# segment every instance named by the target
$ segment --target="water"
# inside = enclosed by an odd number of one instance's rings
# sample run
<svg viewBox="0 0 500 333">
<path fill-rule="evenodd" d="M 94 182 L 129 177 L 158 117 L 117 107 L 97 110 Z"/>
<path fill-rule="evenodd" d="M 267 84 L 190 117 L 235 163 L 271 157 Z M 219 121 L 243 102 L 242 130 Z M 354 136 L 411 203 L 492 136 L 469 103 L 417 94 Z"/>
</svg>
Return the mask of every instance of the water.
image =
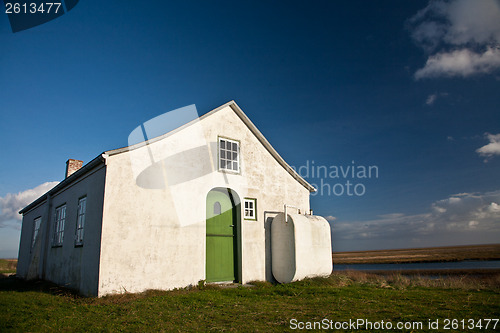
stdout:
<svg viewBox="0 0 500 333">
<path fill-rule="evenodd" d="M 362 271 L 371 270 L 418 270 L 449 269 L 500 269 L 500 260 L 486 261 L 474 261 L 447 262 L 417 263 L 386 264 L 334 264 L 334 271 L 340 271 L 349 269 L 356 270 L 364 270 Z"/>
</svg>

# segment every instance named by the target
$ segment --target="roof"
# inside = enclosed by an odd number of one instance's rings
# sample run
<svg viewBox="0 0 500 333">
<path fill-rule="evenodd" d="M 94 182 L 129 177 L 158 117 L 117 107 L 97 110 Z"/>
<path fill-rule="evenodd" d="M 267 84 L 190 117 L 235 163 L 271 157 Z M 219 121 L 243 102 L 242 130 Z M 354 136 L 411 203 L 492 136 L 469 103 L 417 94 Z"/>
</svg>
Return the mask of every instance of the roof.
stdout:
<svg viewBox="0 0 500 333">
<path fill-rule="evenodd" d="M 289 165 L 285 161 L 271 145 L 263 135 L 241 109 L 234 100 L 232 100 L 205 114 L 196 119 L 189 122 L 167 133 L 143 142 L 133 145 L 105 152 L 104 154 L 110 156 L 133 150 L 160 140 L 173 134 L 193 124 L 198 121 L 208 117 L 229 106 L 238 116 L 248 128 L 256 137 L 266 149 L 285 170 L 296 180 L 307 189 L 311 192 L 316 192 L 315 188 L 305 180 Z"/>
<path fill-rule="evenodd" d="M 271 145 L 263 135 L 235 102 L 234 99 L 205 114 L 196 119 L 189 122 L 169 132 L 162 135 L 137 144 L 104 152 L 99 155 L 74 173 L 62 181 L 50 190 L 20 211 L 18 213 L 23 214 L 46 200 L 47 196 L 53 194 L 79 178 L 97 166 L 105 163 L 106 157 L 133 150 L 160 140 L 173 134 L 193 124 L 197 121 L 204 119 L 227 107 L 231 108 L 274 158 L 289 174 L 310 192 L 316 192 L 315 188 L 305 180 L 289 165 L 284 160 Z"/>
</svg>

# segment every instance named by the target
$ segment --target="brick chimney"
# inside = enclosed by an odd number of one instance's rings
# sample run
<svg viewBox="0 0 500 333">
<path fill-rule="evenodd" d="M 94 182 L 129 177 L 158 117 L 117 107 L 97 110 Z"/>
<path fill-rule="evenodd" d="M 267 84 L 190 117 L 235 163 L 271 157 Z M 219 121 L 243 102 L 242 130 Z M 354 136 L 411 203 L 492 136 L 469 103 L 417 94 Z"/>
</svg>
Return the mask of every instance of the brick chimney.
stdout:
<svg viewBox="0 0 500 333">
<path fill-rule="evenodd" d="M 66 178 L 81 168 L 83 164 L 83 161 L 74 159 L 68 159 L 68 160 L 66 163 Z"/>
</svg>

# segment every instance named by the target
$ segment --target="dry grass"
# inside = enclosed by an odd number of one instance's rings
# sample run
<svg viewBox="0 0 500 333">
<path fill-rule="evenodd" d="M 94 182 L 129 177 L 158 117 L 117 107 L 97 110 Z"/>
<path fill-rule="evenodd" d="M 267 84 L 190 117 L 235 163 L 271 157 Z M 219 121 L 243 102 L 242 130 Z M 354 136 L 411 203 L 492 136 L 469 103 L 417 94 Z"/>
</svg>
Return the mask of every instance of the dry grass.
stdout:
<svg viewBox="0 0 500 333">
<path fill-rule="evenodd" d="M 355 284 L 366 284 L 383 288 L 398 288 L 419 287 L 449 289 L 478 290 L 500 290 L 500 272 L 485 272 L 467 273 L 465 272 L 453 274 L 437 273 L 435 275 L 421 274 L 418 271 L 401 273 L 402 272 L 390 272 L 368 273 L 364 271 L 346 270 L 348 271 L 334 272 L 328 279 L 339 287 Z"/>
<path fill-rule="evenodd" d="M 400 263 L 423 262 L 441 262 L 452 261 L 475 260 L 500 260 L 500 244 L 495 244 L 491 245 L 460 246 L 448 247 L 419 248 L 413 249 L 384 250 L 368 251 L 340 252 L 332 254 L 333 260 L 335 264 L 350 264 L 373 263 Z"/>
</svg>

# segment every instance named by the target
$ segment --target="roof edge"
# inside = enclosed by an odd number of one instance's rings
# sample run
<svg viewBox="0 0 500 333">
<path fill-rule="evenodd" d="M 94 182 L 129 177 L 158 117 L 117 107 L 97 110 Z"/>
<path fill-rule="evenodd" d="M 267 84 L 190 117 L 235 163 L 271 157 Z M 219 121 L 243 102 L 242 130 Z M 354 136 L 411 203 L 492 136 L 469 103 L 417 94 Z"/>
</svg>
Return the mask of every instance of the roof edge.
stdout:
<svg viewBox="0 0 500 333">
<path fill-rule="evenodd" d="M 233 103 L 235 104 L 234 100 L 226 103 L 202 115 L 197 118 L 190 121 L 185 124 L 178 127 L 166 133 L 150 139 L 141 142 L 136 144 L 115 149 L 107 151 L 104 154 L 111 156 L 125 152 L 134 150 L 161 140 L 172 135 L 193 124 L 224 108 L 231 105 Z"/>
<path fill-rule="evenodd" d="M 234 100 L 233 100 L 223 106 L 229 105 L 233 110 L 247 126 L 269 152 L 285 170 L 287 170 L 293 178 L 303 185 L 310 192 L 316 192 L 316 189 L 310 184 L 287 163 L 272 146 L 269 142 L 248 117 L 237 104 Z"/>
<path fill-rule="evenodd" d="M 105 162 L 105 153 L 99 155 L 95 158 L 86 164 L 68 177 L 63 180 L 48 191 L 37 199 L 19 211 L 19 214 L 23 214 L 29 211 L 47 199 L 47 196 L 55 193 L 61 189 L 75 181 L 93 169 L 100 164 Z"/>
<path fill-rule="evenodd" d="M 253 123 L 249 118 L 237 104 L 234 100 L 232 100 L 224 104 L 175 129 L 162 135 L 156 137 L 133 145 L 107 151 L 104 154 L 111 156 L 122 153 L 127 151 L 131 151 L 150 144 L 159 141 L 180 131 L 185 128 L 190 126 L 194 123 L 208 117 L 213 114 L 229 106 L 238 116 L 275 159 L 291 176 L 312 193 L 312 192 L 316 192 L 316 189 L 297 173 L 279 154 L 272 146 L 264 136 Z"/>
</svg>

